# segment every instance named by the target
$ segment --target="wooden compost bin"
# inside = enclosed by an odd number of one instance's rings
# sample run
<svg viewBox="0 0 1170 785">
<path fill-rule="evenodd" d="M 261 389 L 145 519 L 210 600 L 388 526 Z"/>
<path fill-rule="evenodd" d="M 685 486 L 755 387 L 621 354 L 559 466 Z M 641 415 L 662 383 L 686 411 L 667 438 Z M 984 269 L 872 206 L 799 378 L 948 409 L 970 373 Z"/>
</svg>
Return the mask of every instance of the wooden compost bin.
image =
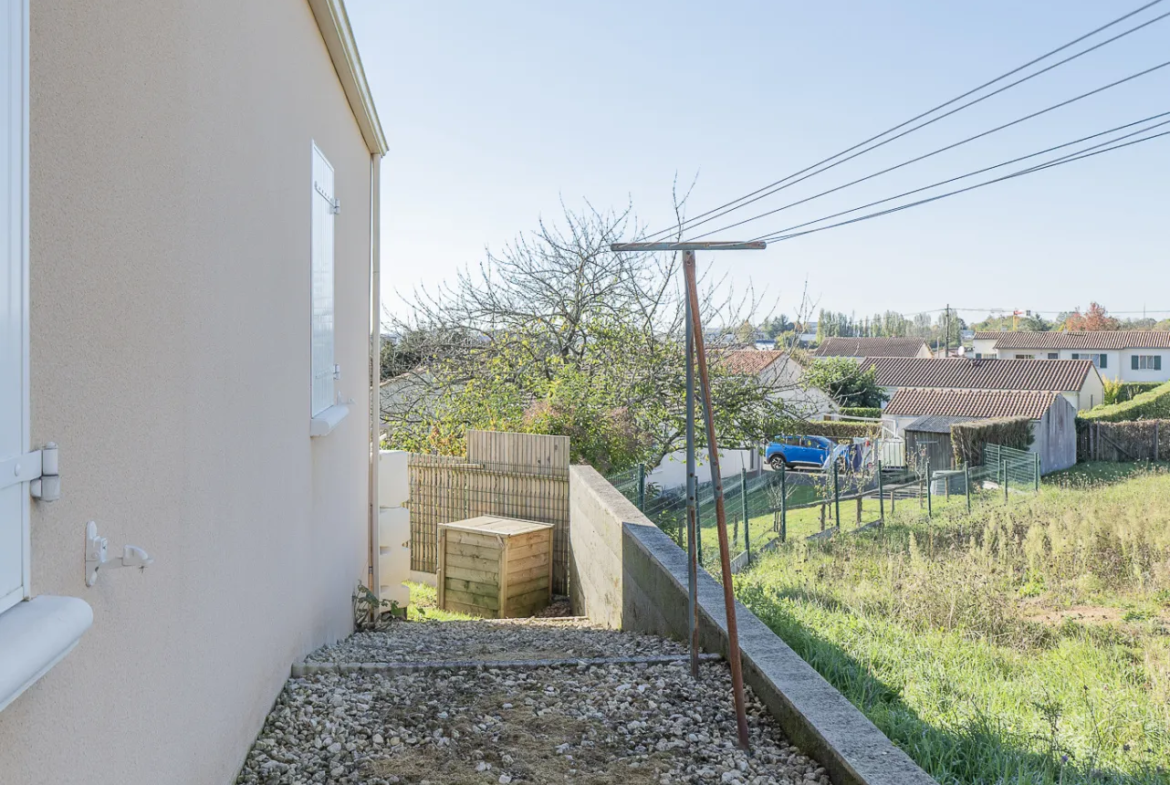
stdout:
<svg viewBox="0 0 1170 785">
<path fill-rule="evenodd" d="M 443 609 L 490 618 L 526 617 L 546 607 L 551 601 L 553 525 L 494 516 L 481 516 L 467 520 L 438 525 L 438 604 Z"/>
</svg>

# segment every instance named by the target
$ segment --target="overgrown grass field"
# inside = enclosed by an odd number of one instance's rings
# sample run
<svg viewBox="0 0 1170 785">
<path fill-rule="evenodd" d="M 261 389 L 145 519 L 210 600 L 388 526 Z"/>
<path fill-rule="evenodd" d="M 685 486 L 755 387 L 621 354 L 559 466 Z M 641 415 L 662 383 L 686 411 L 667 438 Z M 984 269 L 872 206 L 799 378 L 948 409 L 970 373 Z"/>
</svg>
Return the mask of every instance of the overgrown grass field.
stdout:
<svg viewBox="0 0 1170 785">
<path fill-rule="evenodd" d="M 819 541 L 791 541 L 736 578 L 737 594 L 747 605 L 941 783 L 1160 783 L 1170 783 L 1170 473 L 1162 469 L 1136 471 L 1091 466 L 1049 479 L 1039 493 L 1002 506 L 981 505 L 968 515 L 963 504 L 946 505 L 928 522 L 915 504 L 901 506 L 881 529 Z"/>
</svg>

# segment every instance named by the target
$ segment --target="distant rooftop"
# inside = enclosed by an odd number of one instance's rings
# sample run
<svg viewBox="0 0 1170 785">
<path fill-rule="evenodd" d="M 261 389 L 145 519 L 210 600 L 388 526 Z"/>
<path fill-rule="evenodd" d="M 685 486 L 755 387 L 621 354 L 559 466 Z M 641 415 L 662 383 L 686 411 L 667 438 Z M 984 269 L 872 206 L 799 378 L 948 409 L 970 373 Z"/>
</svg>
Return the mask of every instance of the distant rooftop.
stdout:
<svg viewBox="0 0 1170 785">
<path fill-rule="evenodd" d="M 1091 360 L 1050 360 L 880 357 L 868 359 L 862 364 L 864 368 L 875 367 L 877 384 L 885 387 L 1041 391 L 1080 391 L 1089 375 L 1095 372 Z"/>
<path fill-rule="evenodd" d="M 928 348 L 926 341 L 919 338 L 860 338 L 832 337 L 824 340 L 813 353 L 816 357 L 916 357 L 924 348 Z"/>
<path fill-rule="evenodd" d="M 903 389 L 896 393 L 884 411 L 886 415 L 903 416 L 935 416 L 981 418 L 1027 417 L 1034 420 L 1042 417 L 1059 394 L 1055 392 L 1039 392 L 967 390 Z"/>
<path fill-rule="evenodd" d="M 1078 331 L 1056 332 L 981 332 L 976 333 L 975 340 L 994 340 L 998 349 L 1066 349 L 1109 350 L 1132 348 L 1170 348 L 1170 332 L 1156 331 Z"/>
</svg>

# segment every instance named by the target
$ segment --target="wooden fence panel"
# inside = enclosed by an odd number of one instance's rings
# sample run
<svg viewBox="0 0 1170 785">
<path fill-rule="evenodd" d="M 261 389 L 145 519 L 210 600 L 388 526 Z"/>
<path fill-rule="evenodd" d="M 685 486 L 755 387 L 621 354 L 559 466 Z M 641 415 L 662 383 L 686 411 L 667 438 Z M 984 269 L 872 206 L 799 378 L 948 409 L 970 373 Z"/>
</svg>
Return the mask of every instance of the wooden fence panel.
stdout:
<svg viewBox="0 0 1170 785">
<path fill-rule="evenodd" d="M 445 456 L 412 454 L 409 460 L 411 531 L 411 570 L 436 573 L 438 556 L 437 525 L 484 515 L 495 515 L 554 524 L 553 590 L 561 594 L 568 594 L 569 454 L 569 437 L 476 431 L 468 433 L 468 454 L 466 458 Z"/>
</svg>

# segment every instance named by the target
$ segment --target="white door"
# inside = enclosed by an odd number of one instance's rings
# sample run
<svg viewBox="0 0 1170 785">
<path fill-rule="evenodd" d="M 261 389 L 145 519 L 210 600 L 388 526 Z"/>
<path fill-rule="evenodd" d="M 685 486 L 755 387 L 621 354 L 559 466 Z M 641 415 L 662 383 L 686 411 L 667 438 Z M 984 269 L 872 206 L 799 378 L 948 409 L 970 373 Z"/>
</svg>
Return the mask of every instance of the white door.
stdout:
<svg viewBox="0 0 1170 785">
<path fill-rule="evenodd" d="M 27 140 L 26 65 L 27 2 L 12 0 L 0 6 L 0 102 L 0 302 L 0 466 L 5 470 L 0 473 L 0 613 L 23 599 L 26 593 L 28 561 L 27 521 L 29 499 L 27 483 L 16 482 L 16 463 L 28 450 L 28 362 L 26 160 Z"/>
</svg>

